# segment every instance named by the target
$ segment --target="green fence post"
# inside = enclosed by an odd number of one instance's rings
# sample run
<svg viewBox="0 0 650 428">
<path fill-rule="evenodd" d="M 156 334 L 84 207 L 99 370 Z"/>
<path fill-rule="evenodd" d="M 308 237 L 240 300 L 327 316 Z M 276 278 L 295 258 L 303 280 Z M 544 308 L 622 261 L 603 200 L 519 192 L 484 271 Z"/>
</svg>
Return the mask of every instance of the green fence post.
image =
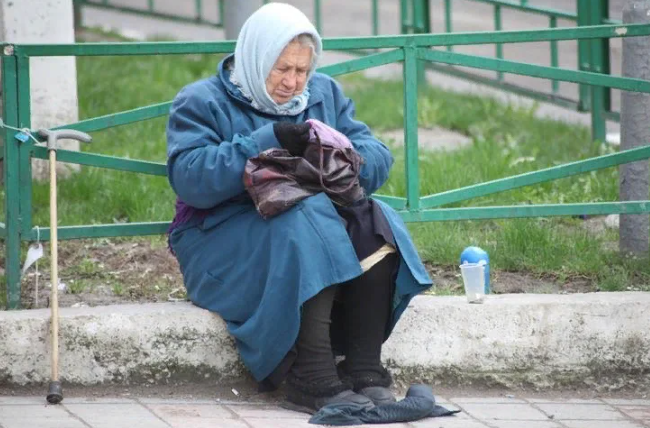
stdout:
<svg viewBox="0 0 650 428">
<path fill-rule="evenodd" d="M 404 89 L 404 131 L 405 145 L 407 206 L 409 211 L 419 211 L 420 197 L 419 172 L 418 145 L 418 80 L 417 76 L 419 72 L 418 68 L 420 61 L 417 56 L 418 48 L 411 46 L 404 47 L 405 56 L 403 73 Z"/>
<path fill-rule="evenodd" d="M 195 13 L 197 21 L 202 21 L 202 0 L 195 0 Z"/>
<path fill-rule="evenodd" d="M 401 29 L 401 34 L 405 34 L 409 33 L 410 24 L 409 15 L 409 5 L 408 0 L 400 0 L 400 7 Z"/>
<path fill-rule="evenodd" d="M 430 33 L 431 31 L 429 0 L 412 0 L 413 7 L 412 10 L 414 33 L 421 34 Z M 419 88 L 422 89 L 426 86 L 426 63 L 421 60 L 417 60 L 417 79 L 419 84 Z"/>
<path fill-rule="evenodd" d="M 592 85 L 591 90 L 592 139 L 598 141 L 605 142 L 606 138 L 606 122 L 605 115 L 609 108 L 609 92 L 606 88 Z M 609 74 L 609 39 L 594 39 L 590 41 L 591 67 L 591 71 L 605 74 Z M 602 25 L 604 20 L 608 17 L 608 0 L 592 0 L 590 3 L 590 25 Z"/>
<path fill-rule="evenodd" d="M 494 25 L 495 31 L 502 31 L 502 21 L 501 6 L 497 4 L 494 7 Z M 499 59 L 503 59 L 503 45 L 500 43 L 496 43 L 495 50 L 496 57 Z M 497 80 L 501 82 L 504 76 L 502 72 L 497 72 Z"/>
<path fill-rule="evenodd" d="M 73 0 L 73 17 L 74 21 L 73 23 L 75 30 L 79 30 L 83 27 L 82 18 L 82 0 Z"/>
<path fill-rule="evenodd" d="M 321 8 L 321 4 L 320 0 L 314 0 L 314 7 L 315 25 L 318 32 L 318 33 L 322 35 L 322 25 Z"/>
<path fill-rule="evenodd" d="M 19 142 L 15 137 L 16 131 L 4 127 L 3 133 L 4 143 L 4 169 L 6 233 L 5 244 L 5 269 L 7 304 L 9 309 L 20 309 L 20 250 L 21 236 L 19 202 L 20 198 L 19 173 L 19 161 L 20 151 Z M 18 100 L 17 65 L 15 56 L 2 56 L 3 122 L 10 126 L 18 127 L 18 116 L 17 112 Z M 9 45 L 4 47 L 5 55 L 13 55 L 13 46 Z"/>
<path fill-rule="evenodd" d="M 558 45 L 557 41 L 551 41 L 550 44 L 551 62 L 551 66 L 556 68 L 559 67 Z M 557 95 L 559 91 L 559 80 L 552 80 L 552 91 L 553 95 Z M 549 28 L 557 28 L 557 19 L 554 15 L 549 18 Z"/>
<path fill-rule="evenodd" d="M 21 225 L 21 237 L 29 236 L 32 225 L 32 179 L 31 156 L 32 141 L 30 140 L 24 143 L 19 143 L 19 183 L 20 193 L 19 206 Z M 19 128 L 31 128 L 30 93 L 30 84 L 29 57 L 22 56 L 18 56 L 16 60 L 17 74 L 17 80 L 18 118 Z"/>
<path fill-rule="evenodd" d="M 444 2 L 445 14 L 445 32 L 448 33 L 452 33 L 453 31 L 452 7 L 452 0 L 445 0 Z M 447 46 L 447 50 L 451 52 L 453 51 L 453 47 L 454 46 L 451 45 Z"/>
<path fill-rule="evenodd" d="M 590 40 L 578 40 L 578 69 L 582 71 L 591 71 L 591 65 Z M 591 14 L 590 11 L 590 2 L 593 0 L 577 0 L 577 12 L 578 18 L 577 22 L 578 26 L 583 26 L 590 25 Z M 589 86 L 585 84 L 579 84 L 579 102 L 578 109 L 581 111 L 589 111 L 590 109 L 591 99 Z"/>
<path fill-rule="evenodd" d="M 379 15 L 378 0 L 371 0 L 372 16 L 372 34 L 375 36 L 379 35 Z"/>
<path fill-rule="evenodd" d="M 217 22 L 217 26 L 223 28 L 224 24 L 224 18 L 223 20 L 224 14 L 224 0 L 217 0 L 217 4 L 218 14 L 219 17 Z"/>
</svg>

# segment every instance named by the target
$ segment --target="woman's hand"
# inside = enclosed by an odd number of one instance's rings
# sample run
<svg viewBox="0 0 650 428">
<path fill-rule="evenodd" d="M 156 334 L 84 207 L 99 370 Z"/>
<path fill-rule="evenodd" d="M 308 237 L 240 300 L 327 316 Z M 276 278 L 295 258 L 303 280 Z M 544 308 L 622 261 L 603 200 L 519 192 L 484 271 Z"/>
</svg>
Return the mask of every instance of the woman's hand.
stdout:
<svg viewBox="0 0 650 428">
<path fill-rule="evenodd" d="M 291 155 L 296 156 L 302 156 L 304 153 L 309 141 L 311 125 L 307 123 L 295 124 L 284 122 L 277 122 L 273 124 L 273 129 L 275 136 L 280 144 L 284 149 L 288 150 Z"/>
</svg>

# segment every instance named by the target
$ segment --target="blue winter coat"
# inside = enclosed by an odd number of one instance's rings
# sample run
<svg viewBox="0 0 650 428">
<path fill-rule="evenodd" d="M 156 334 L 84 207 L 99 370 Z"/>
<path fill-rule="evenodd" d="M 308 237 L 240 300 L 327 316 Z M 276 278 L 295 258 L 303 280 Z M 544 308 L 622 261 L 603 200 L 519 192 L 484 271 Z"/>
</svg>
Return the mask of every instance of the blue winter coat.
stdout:
<svg viewBox="0 0 650 428">
<path fill-rule="evenodd" d="M 256 111 L 229 80 L 230 71 L 223 65 L 231 56 L 220 63 L 218 75 L 191 84 L 182 89 L 173 102 L 167 129 L 168 151 L 168 174 L 171 185 L 182 201 L 196 208 L 209 209 L 207 216 L 196 216 L 172 232 L 170 243 L 178 259 L 189 297 L 194 304 L 219 314 L 227 323 L 229 331 L 235 338 L 243 361 L 258 381 L 264 379 L 273 371 L 295 342 L 299 331 L 301 305 L 329 285 L 345 282 L 361 274 L 362 270 L 345 228 L 330 199 L 323 193 L 308 198 L 279 216 L 266 220 L 261 218 L 244 189 L 242 177 L 247 159 L 267 149 L 280 147 L 271 125 L 277 121 L 301 122 L 314 117 L 345 134 L 365 161 L 360 174 L 360 182 L 369 196 L 387 180 L 393 160 L 388 148 L 375 138 L 366 125 L 354 119 L 354 103 L 345 97 L 338 83 L 326 75 L 315 73 L 309 82 L 310 98 L 306 110 L 297 116 L 273 116 Z M 391 330 L 413 296 L 429 287 L 432 283 L 411 241 L 404 223 L 396 212 L 378 201 L 389 222 L 401 257 L 396 283 Z"/>
</svg>

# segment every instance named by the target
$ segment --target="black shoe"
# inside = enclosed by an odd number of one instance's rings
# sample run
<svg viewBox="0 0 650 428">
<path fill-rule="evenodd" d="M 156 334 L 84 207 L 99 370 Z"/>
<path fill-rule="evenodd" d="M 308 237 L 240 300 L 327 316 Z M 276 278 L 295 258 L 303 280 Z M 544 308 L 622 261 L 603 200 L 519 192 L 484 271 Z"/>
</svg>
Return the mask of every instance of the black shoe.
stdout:
<svg viewBox="0 0 650 428">
<path fill-rule="evenodd" d="M 364 395 L 358 394 L 351 390 L 352 386 L 347 382 L 343 382 L 337 379 L 327 382 L 304 382 L 290 375 L 287 380 L 288 387 L 287 402 L 282 406 L 288 409 L 312 414 L 316 412 L 326 405 L 335 404 L 354 404 L 367 409 L 374 407 L 372 400 Z"/>
<path fill-rule="evenodd" d="M 359 394 L 364 396 L 371 400 L 376 406 L 396 402 L 396 398 L 389 388 L 385 387 L 377 386 L 373 386 L 369 387 L 363 388 L 358 391 Z"/>
<path fill-rule="evenodd" d="M 352 383 L 354 392 L 363 395 L 372 400 L 375 405 L 379 405 L 396 402 L 396 398 L 389 388 L 392 384 L 392 378 L 389 372 L 384 367 L 379 367 L 375 370 L 355 373 L 350 373 L 348 370 L 344 360 L 337 365 L 337 369 L 340 378 Z"/>
</svg>

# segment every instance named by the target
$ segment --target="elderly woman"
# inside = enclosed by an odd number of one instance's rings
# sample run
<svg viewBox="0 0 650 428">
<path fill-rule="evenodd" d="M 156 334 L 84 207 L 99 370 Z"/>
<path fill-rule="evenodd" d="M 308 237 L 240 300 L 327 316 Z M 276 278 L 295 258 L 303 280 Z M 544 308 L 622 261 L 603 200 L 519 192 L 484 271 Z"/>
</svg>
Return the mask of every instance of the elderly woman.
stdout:
<svg viewBox="0 0 650 428">
<path fill-rule="evenodd" d="M 336 206 L 324 192 L 310 197 L 276 217 L 262 219 L 245 189 L 242 178 L 247 161 L 268 149 L 285 149 L 293 156 L 302 156 L 308 143 L 310 126 L 305 120 L 316 119 L 346 135 L 363 161 L 358 180 L 368 197 L 386 181 L 393 160 L 387 147 L 377 140 L 365 124 L 354 119 L 354 105 L 334 79 L 314 71 L 323 46 L 319 34 L 303 13 L 287 4 L 271 3 L 260 8 L 245 23 L 238 38 L 234 55 L 226 57 L 219 65 L 217 75 L 184 87 L 174 100 L 167 129 L 169 182 L 178 196 L 177 211 L 170 234 L 170 244 L 180 264 L 189 297 L 194 304 L 219 314 L 226 322 L 244 362 L 264 391 L 274 389 L 286 378 L 289 403 L 312 412 L 331 403 L 355 403 L 364 407 L 396 400 L 390 391 L 391 377 L 381 363 L 381 347 L 413 296 L 432 285 L 400 218 L 390 207 L 366 197 L 352 206 Z M 337 366 L 334 355 L 346 357 Z"/>
</svg>

